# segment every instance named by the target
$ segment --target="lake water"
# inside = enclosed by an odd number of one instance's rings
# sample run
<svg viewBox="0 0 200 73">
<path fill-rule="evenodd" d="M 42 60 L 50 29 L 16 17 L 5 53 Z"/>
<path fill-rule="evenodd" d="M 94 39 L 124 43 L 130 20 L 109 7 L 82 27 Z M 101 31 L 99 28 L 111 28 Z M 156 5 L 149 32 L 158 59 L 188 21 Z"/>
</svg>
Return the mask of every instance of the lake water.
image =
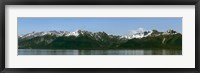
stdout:
<svg viewBox="0 0 200 73">
<path fill-rule="evenodd" d="M 41 49 L 18 49 L 18 55 L 182 55 L 182 50 L 168 50 L 164 49 L 160 50 L 57 50 Z"/>
</svg>

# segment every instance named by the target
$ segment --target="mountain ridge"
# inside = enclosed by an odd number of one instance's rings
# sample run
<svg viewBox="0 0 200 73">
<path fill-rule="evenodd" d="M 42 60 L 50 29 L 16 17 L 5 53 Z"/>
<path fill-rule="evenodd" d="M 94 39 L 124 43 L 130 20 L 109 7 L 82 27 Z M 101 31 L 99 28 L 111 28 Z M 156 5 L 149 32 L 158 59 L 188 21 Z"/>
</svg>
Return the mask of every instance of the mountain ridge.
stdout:
<svg viewBox="0 0 200 73">
<path fill-rule="evenodd" d="M 182 34 L 177 32 L 173 30 L 169 30 L 165 32 L 160 32 L 156 30 L 147 31 L 137 32 L 131 35 L 126 37 L 117 35 L 109 35 L 105 32 L 95 32 L 95 33 L 87 31 L 79 30 L 78 30 L 74 32 L 61 31 L 57 31 L 39 32 L 34 32 L 23 35 L 25 36 L 19 37 L 18 35 L 18 48 L 21 49 L 37 49 L 41 48 L 46 49 L 132 49 L 141 48 L 145 49 L 152 48 L 159 48 L 178 49 L 182 49 Z"/>
<path fill-rule="evenodd" d="M 100 32 L 91 32 L 83 30 L 77 30 L 73 32 L 65 31 L 57 31 L 53 30 L 53 31 L 40 32 L 36 32 L 28 33 L 24 35 L 18 35 L 18 38 L 31 38 L 39 36 L 50 35 L 56 35 L 57 37 L 62 36 L 79 36 L 79 35 L 84 33 L 88 33 L 92 35 L 99 33 Z M 129 35 L 122 35 L 124 36 L 118 35 L 112 35 L 114 36 L 122 36 L 120 37 L 122 38 L 131 39 L 136 38 L 140 38 L 147 37 L 152 35 L 152 33 L 156 33 L 158 35 L 153 35 L 155 36 L 164 35 L 177 34 L 177 32 L 173 30 L 169 29 L 171 30 L 167 30 L 166 32 L 158 32 L 157 30 L 143 31 L 139 31 L 133 34 Z"/>
</svg>

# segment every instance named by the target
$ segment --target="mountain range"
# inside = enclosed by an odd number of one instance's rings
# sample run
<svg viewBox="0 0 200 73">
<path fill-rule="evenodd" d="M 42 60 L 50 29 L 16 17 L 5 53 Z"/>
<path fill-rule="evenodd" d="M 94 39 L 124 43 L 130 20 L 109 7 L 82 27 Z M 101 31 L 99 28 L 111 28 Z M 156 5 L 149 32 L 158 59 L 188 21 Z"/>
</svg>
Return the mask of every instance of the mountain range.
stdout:
<svg viewBox="0 0 200 73">
<path fill-rule="evenodd" d="M 112 35 L 108 34 L 105 32 L 93 32 L 81 30 L 78 30 L 73 32 L 63 31 L 56 31 L 38 32 L 34 32 L 23 35 L 19 35 L 18 38 L 18 48 L 21 49 L 148 49 L 153 48 L 172 49 L 182 49 L 182 34 L 177 32 L 173 30 L 167 30 L 166 32 L 162 32 L 155 30 L 145 31 L 147 30 L 138 30 L 131 34 L 123 36 L 119 35 Z"/>
</svg>

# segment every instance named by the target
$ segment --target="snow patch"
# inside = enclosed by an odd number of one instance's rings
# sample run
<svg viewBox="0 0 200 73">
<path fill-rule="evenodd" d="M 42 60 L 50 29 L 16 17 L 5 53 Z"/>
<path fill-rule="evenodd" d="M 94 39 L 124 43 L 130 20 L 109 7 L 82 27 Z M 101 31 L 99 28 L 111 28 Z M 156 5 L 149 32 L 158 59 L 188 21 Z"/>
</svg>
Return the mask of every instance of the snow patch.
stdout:
<svg viewBox="0 0 200 73">
<path fill-rule="evenodd" d="M 79 35 L 78 31 L 71 32 L 63 31 L 49 31 L 45 32 L 34 32 L 26 34 L 22 36 L 20 36 L 18 37 L 25 38 L 31 38 L 40 36 L 49 35 L 54 35 L 58 37 L 61 36 L 78 36 Z"/>
<path fill-rule="evenodd" d="M 139 28 L 136 30 L 131 30 L 129 34 L 129 35 L 122 36 L 121 38 L 131 39 L 136 38 L 141 38 L 146 37 L 150 35 L 151 35 L 152 31 L 148 31 L 143 28 Z"/>
</svg>

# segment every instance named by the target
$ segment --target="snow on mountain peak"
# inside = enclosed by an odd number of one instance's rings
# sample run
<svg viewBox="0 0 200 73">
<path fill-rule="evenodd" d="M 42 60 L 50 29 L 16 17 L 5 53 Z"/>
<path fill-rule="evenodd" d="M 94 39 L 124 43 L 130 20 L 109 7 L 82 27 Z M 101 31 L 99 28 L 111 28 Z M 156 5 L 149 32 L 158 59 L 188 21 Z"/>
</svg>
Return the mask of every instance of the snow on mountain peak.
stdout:
<svg viewBox="0 0 200 73">
<path fill-rule="evenodd" d="M 170 29 L 165 32 L 163 32 L 163 35 L 168 35 L 173 34 L 171 35 L 176 34 L 177 34 L 177 32 L 171 29 Z"/>
<path fill-rule="evenodd" d="M 17 36 L 20 38 L 31 38 L 39 36 L 50 35 L 54 35 L 58 37 L 59 36 L 78 36 L 79 35 L 78 31 L 71 32 L 65 31 L 58 31 L 52 30 L 54 31 L 40 32 L 34 32 L 23 35 Z"/>
<path fill-rule="evenodd" d="M 80 30 L 77 30 L 73 32 L 70 32 L 64 36 L 78 36 L 79 35 L 78 31 Z"/>
<path fill-rule="evenodd" d="M 143 28 L 139 28 L 136 30 L 131 30 L 129 34 L 129 35 L 122 36 L 121 38 L 125 38 L 129 39 L 136 38 L 141 38 L 146 37 L 150 35 L 151 35 L 152 31 L 148 31 Z"/>
<path fill-rule="evenodd" d="M 73 32 L 63 31 L 58 31 L 52 30 L 54 31 L 39 32 L 34 32 L 23 35 L 18 35 L 18 38 L 28 38 L 28 39 L 40 36 L 49 35 L 53 35 L 58 37 L 61 36 L 76 36 L 76 37 L 80 35 L 87 35 L 94 36 L 100 38 L 101 34 L 102 36 L 108 33 L 102 32 L 97 32 L 95 33 L 87 31 L 77 30 Z M 120 38 L 130 39 L 137 38 L 141 39 L 141 38 L 150 36 L 154 37 L 152 36 L 167 35 L 172 35 L 177 34 L 177 32 L 173 30 L 168 30 L 165 32 L 160 32 L 156 30 L 146 30 L 142 28 L 138 28 L 137 30 L 131 30 L 129 34 L 130 35 L 120 36 Z"/>
<path fill-rule="evenodd" d="M 138 28 L 137 30 L 131 30 L 129 35 L 121 36 L 121 38 L 131 39 L 135 38 L 139 38 L 139 39 L 144 37 L 153 36 L 167 35 L 173 35 L 178 33 L 174 30 L 170 29 L 165 32 L 160 32 L 156 30 L 149 30 L 151 31 L 147 30 L 146 30 L 142 28 Z"/>
</svg>

